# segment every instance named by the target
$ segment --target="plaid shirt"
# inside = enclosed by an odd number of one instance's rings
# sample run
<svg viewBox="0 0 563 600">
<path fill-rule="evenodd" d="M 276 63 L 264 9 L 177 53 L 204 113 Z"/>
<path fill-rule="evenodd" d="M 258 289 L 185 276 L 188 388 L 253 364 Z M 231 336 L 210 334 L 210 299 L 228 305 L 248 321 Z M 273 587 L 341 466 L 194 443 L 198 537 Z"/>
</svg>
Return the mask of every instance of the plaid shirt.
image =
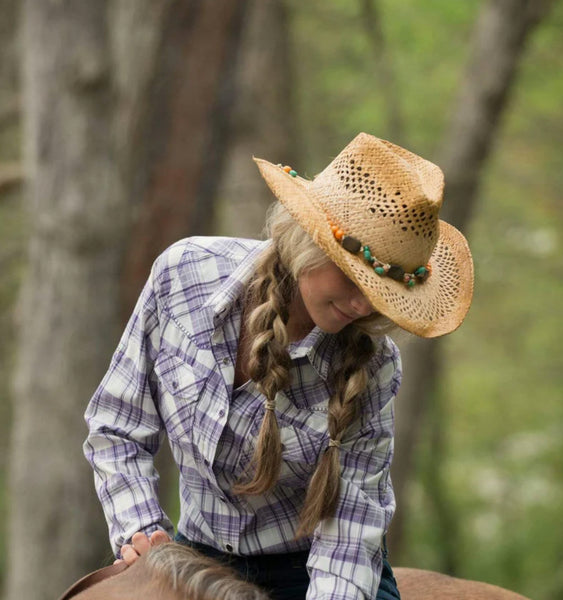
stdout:
<svg viewBox="0 0 563 600">
<path fill-rule="evenodd" d="M 253 275 L 256 259 L 269 242 L 224 238 L 192 238 L 175 243 L 157 259 L 105 376 L 87 408 L 86 418 L 90 433 L 83 449 L 94 470 L 97 491 L 105 512 L 115 553 L 139 530 L 149 534 L 160 527 L 172 535 L 173 527 L 159 505 L 153 458 L 166 432 L 179 471 L 181 511 L 178 530 L 189 539 L 234 554 L 279 553 L 310 549 L 308 564 L 311 580 L 307 600 L 346 600 L 375 598 L 382 566 L 381 539 L 390 522 L 395 506 L 389 473 L 393 444 L 393 400 L 400 382 L 400 359 L 396 348 L 389 338 L 381 337 L 369 366 L 369 385 L 361 400 L 361 415 L 345 436 L 341 449 L 340 499 L 335 517 L 320 523 L 311 539 L 293 539 L 308 481 L 327 442 L 328 373 L 341 357 L 336 337 L 315 329 L 304 339 L 288 346 L 292 360 L 290 388 L 278 394 L 276 410 L 283 446 L 283 462 L 277 486 L 261 496 L 234 496 L 230 489 L 248 467 L 264 411 L 264 398 L 251 380 L 235 389 L 233 383 L 245 287 Z"/>
</svg>

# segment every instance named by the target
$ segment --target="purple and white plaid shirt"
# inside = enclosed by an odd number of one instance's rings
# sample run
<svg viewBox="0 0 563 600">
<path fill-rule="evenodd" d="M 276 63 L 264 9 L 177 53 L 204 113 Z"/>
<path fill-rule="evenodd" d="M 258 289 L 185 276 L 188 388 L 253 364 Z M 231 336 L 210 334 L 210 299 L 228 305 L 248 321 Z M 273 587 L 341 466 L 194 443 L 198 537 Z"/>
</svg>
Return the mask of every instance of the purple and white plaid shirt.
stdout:
<svg viewBox="0 0 563 600">
<path fill-rule="evenodd" d="M 180 475 L 181 514 L 177 530 L 189 539 L 234 554 L 279 553 L 310 549 L 308 564 L 311 577 L 307 600 L 375 599 L 382 567 L 381 540 L 396 507 L 389 475 L 393 444 L 393 401 L 400 383 L 399 351 L 388 337 L 381 337 L 370 365 L 369 387 L 361 400 L 361 416 L 347 433 L 341 447 L 340 499 L 335 517 L 320 523 L 311 539 L 293 539 L 308 480 L 327 445 L 328 374 L 341 355 L 335 336 L 314 329 L 305 339 L 288 347 L 293 360 L 290 388 L 278 395 L 276 410 L 283 446 L 283 465 L 277 486 L 261 496 L 234 496 L 230 489 L 249 465 L 264 410 L 264 399 L 251 380 L 235 389 L 233 383 L 245 287 L 253 275 L 256 259 L 269 242 L 226 238 L 190 238 L 174 244 L 157 259 L 105 376 L 87 408 L 86 418 L 90 433 L 84 445 L 85 455 L 94 468 L 97 491 L 105 512 L 115 553 L 139 530 L 149 534 L 158 528 L 174 533 L 170 521 L 159 506 L 153 458 L 166 432 Z"/>
</svg>

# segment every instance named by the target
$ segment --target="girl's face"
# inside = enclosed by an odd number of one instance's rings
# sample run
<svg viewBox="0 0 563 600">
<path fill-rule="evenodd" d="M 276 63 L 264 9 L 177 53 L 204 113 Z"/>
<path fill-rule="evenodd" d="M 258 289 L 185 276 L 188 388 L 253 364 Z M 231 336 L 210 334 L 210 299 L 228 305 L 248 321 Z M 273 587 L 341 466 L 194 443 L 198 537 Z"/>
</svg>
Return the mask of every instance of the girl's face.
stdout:
<svg viewBox="0 0 563 600">
<path fill-rule="evenodd" d="M 374 309 L 356 285 L 332 262 L 328 262 L 322 266 L 306 271 L 298 277 L 299 303 L 303 318 L 309 316 L 309 323 L 316 325 L 326 333 L 336 333 L 355 320 L 373 313 Z"/>
</svg>

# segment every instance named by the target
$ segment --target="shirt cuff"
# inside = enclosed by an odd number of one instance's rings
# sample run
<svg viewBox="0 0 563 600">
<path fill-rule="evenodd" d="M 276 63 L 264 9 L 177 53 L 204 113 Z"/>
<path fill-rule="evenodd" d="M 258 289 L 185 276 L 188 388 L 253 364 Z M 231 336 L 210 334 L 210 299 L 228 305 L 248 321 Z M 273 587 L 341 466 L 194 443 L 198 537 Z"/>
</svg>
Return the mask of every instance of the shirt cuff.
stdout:
<svg viewBox="0 0 563 600">
<path fill-rule="evenodd" d="M 311 582 L 307 591 L 306 600 L 366 600 L 365 596 L 359 588 L 347 580 L 335 576 L 325 572 L 313 569 L 311 573 Z"/>
</svg>

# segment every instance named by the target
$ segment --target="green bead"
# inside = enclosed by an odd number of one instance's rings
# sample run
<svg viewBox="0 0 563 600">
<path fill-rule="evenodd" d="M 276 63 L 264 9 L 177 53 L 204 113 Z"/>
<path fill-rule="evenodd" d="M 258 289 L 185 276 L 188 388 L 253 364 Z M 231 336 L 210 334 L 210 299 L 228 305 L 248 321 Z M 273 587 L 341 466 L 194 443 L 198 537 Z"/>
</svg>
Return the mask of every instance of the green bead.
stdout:
<svg viewBox="0 0 563 600">
<path fill-rule="evenodd" d="M 423 276 L 427 273 L 427 269 L 423 266 L 417 268 L 414 273 L 417 276 Z"/>
<path fill-rule="evenodd" d="M 369 249 L 370 248 L 364 247 L 364 256 L 367 261 L 371 261 L 372 257 Z"/>
<path fill-rule="evenodd" d="M 382 267 L 377 267 L 373 270 L 379 275 L 384 275 L 385 273 L 385 269 Z"/>
<path fill-rule="evenodd" d="M 296 177 L 297 176 L 297 172 L 294 170 L 290 170 L 289 173 L 292 177 Z"/>
<path fill-rule="evenodd" d="M 413 279 L 410 279 L 407 284 L 409 288 L 410 287 L 413 287 L 416 283 L 417 282 Z"/>
</svg>

